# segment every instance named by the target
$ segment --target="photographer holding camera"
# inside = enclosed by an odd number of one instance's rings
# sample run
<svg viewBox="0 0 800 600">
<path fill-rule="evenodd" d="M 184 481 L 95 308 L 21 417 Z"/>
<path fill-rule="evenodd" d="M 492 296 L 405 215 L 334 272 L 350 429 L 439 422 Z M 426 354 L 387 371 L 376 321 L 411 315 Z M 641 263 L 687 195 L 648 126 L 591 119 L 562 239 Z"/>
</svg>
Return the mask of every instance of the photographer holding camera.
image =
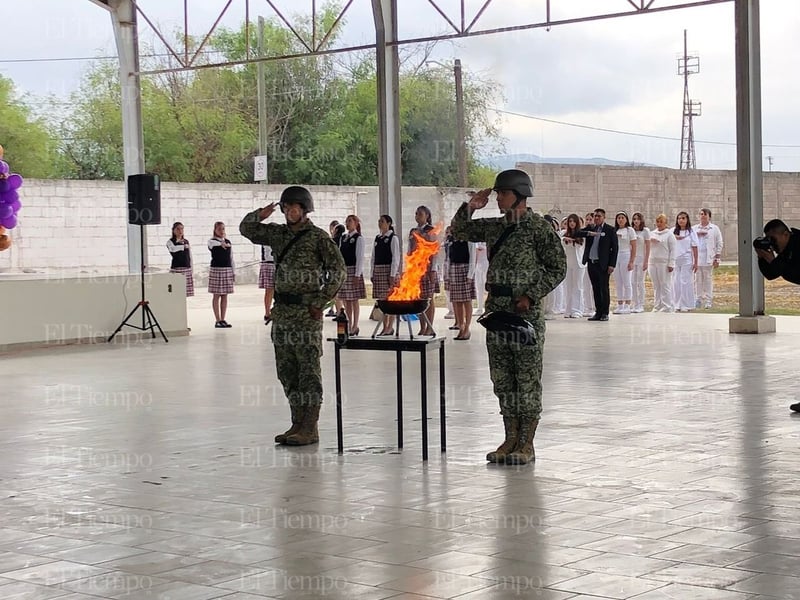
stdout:
<svg viewBox="0 0 800 600">
<path fill-rule="evenodd" d="M 773 280 L 781 277 L 787 281 L 800 285 L 800 230 L 788 227 L 784 222 L 778 219 L 773 219 L 764 226 L 764 236 L 753 240 L 754 251 L 758 257 L 758 267 L 764 277 L 768 280 Z M 796 412 L 800 412 L 800 402 L 791 405 L 790 409 Z"/>
</svg>

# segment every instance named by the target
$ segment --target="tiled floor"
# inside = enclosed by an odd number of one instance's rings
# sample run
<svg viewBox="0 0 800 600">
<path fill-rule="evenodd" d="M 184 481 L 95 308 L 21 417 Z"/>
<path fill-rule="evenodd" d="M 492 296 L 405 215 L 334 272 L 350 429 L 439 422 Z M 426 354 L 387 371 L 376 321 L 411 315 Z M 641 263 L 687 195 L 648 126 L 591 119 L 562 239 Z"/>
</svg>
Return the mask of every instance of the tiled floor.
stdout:
<svg viewBox="0 0 800 600">
<path fill-rule="evenodd" d="M 230 299 L 229 330 L 214 329 L 208 296 L 190 299 L 191 336 L 162 341 L 20 353 L 0 358 L 0 452 L 0 599 L 253 600 L 266 598 L 417 599 L 421 598 L 579 600 L 615 599 L 744 600 L 800 599 L 800 417 L 787 410 L 796 393 L 800 318 L 778 317 L 778 334 L 729 336 L 726 315 L 615 315 L 608 324 L 564 319 L 549 321 L 545 363 L 545 413 L 536 438 L 536 466 L 518 468 L 487 465 L 483 455 L 500 441 L 501 423 L 488 378 L 482 331 L 476 326 L 470 342 L 447 342 L 448 452 L 438 452 L 438 411 L 431 410 L 431 459 L 421 462 L 416 359 L 406 359 L 405 450 L 395 449 L 394 358 L 391 354 L 344 351 L 345 454 L 337 456 L 333 396 L 333 353 L 329 347 L 323 360 L 326 390 L 319 447 L 274 447 L 272 436 L 286 427 L 288 412 L 276 378 L 268 328 L 262 324 L 259 291 L 242 285 Z M 451 322 L 437 319 L 442 334 Z M 372 328 L 364 317 L 361 332 Z"/>
</svg>

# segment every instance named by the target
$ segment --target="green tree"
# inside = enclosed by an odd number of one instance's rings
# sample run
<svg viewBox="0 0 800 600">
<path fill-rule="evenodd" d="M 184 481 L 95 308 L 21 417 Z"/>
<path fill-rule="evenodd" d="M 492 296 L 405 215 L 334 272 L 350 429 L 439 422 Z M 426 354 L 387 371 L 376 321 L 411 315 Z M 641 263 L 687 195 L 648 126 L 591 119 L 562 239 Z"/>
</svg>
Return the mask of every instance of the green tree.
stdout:
<svg viewBox="0 0 800 600">
<path fill-rule="evenodd" d="M 5 159 L 13 170 L 24 177 L 49 178 L 54 171 L 57 154 L 55 141 L 44 121 L 33 116 L 32 110 L 21 100 L 17 96 L 13 83 L 8 79 L 0 76 L 0 141 L 5 151 Z"/>
<path fill-rule="evenodd" d="M 377 184 L 378 130 L 374 53 L 355 53 L 344 59 L 338 55 L 308 56 L 263 62 L 266 103 L 267 153 L 270 182 L 342 185 Z M 147 168 L 167 180 L 211 182 L 252 182 L 253 157 L 258 154 L 258 68 L 254 63 L 229 67 L 208 68 L 190 72 L 172 72 L 142 78 L 142 105 Z M 457 180 L 455 107 L 452 74 L 443 69 L 403 68 L 401 75 L 401 156 L 404 184 L 454 186 Z M 75 109 L 62 128 L 63 148 L 71 177 L 121 179 L 123 172 L 118 76 L 114 63 L 95 64 L 72 99 Z M 305 53 L 304 43 L 275 18 L 265 22 L 263 39 L 259 45 L 259 29 L 253 24 L 233 30 L 221 28 L 208 40 L 209 55 L 240 62 L 261 45 L 265 58 Z M 478 143 L 498 139 L 497 130 L 488 115 L 489 91 L 493 86 L 465 79 L 465 103 L 468 146 L 473 157 Z M 326 36 L 328 46 L 336 43 L 338 29 L 332 28 L 340 11 L 340 4 L 330 2 L 319 11 L 315 26 L 307 18 L 293 21 L 299 37 L 309 41 L 314 31 Z M 171 65 L 163 58 L 142 67 L 147 70 L 159 70 Z M 470 173 L 476 173 L 477 163 L 470 159 Z"/>
</svg>

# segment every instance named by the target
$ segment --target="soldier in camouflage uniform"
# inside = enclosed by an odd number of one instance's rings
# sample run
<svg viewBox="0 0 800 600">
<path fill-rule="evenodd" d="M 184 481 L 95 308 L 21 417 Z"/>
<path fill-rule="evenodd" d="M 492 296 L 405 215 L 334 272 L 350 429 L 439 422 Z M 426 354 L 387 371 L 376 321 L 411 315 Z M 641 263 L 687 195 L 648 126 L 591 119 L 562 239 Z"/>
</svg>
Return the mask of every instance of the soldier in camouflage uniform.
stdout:
<svg viewBox="0 0 800 600">
<path fill-rule="evenodd" d="M 559 237 L 546 221 L 527 207 L 525 199 L 533 195 L 531 178 L 524 172 L 515 169 L 499 172 L 492 189 L 481 190 L 459 208 L 451 224 L 453 234 L 456 239 L 473 242 L 486 242 L 490 254 L 486 289 L 489 293 L 486 303 L 486 311 L 503 311 L 520 315 L 532 324 L 537 334 L 534 345 L 524 345 L 502 332 L 487 331 L 487 346 L 491 379 L 499 402 L 505 428 L 505 440 L 497 449 L 487 455 L 487 462 L 510 464 L 525 464 L 535 459 L 533 440 L 541 411 L 541 388 L 542 362 L 545 333 L 542 299 L 564 279 L 566 272 L 566 259 Z M 486 206 L 491 191 L 496 191 L 498 207 L 504 216 L 471 220 L 472 212 Z"/>
<path fill-rule="evenodd" d="M 317 426 L 322 398 L 321 368 L 323 307 L 335 296 L 345 279 L 346 271 L 341 253 L 325 231 L 316 227 L 306 216 L 313 211 L 313 201 L 309 190 L 299 186 L 290 186 L 283 191 L 278 204 L 286 219 L 286 224 L 263 223 L 275 210 L 275 203 L 247 214 L 240 224 L 240 233 L 255 244 L 271 246 L 276 263 L 273 320 L 271 336 L 274 345 L 277 374 L 290 404 L 292 425 L 286 432 L 275 437 L 275 442 L 290 445 L 305 445 L 317 443 L 319 439 Z"/>
</svg>

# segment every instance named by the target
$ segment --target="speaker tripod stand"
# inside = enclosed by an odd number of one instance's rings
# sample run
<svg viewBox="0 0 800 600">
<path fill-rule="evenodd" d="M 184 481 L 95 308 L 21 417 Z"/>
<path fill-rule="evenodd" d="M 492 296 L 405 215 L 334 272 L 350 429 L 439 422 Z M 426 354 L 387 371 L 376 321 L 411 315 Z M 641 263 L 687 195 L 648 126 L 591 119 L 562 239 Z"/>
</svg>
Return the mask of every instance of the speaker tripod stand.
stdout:
<svg viewBox="0 0 800 600">
<path fill-rule="evenodd" d="M 152 310 L 146 298 L 145 291 L 145 275 L 144 252 L 144 225 L 140 224 L 140 255 L 141 299 L 120 324 L 107 340 L 110 343 L 120 330 L 125 326 L 142 331 L 150 331 L 154 339 L 156 327 L 167 344 L 168 340 Z M 142 323 L 141 327 L 129 322 L 140 307 L 142 311 Z"/>
</svg>

